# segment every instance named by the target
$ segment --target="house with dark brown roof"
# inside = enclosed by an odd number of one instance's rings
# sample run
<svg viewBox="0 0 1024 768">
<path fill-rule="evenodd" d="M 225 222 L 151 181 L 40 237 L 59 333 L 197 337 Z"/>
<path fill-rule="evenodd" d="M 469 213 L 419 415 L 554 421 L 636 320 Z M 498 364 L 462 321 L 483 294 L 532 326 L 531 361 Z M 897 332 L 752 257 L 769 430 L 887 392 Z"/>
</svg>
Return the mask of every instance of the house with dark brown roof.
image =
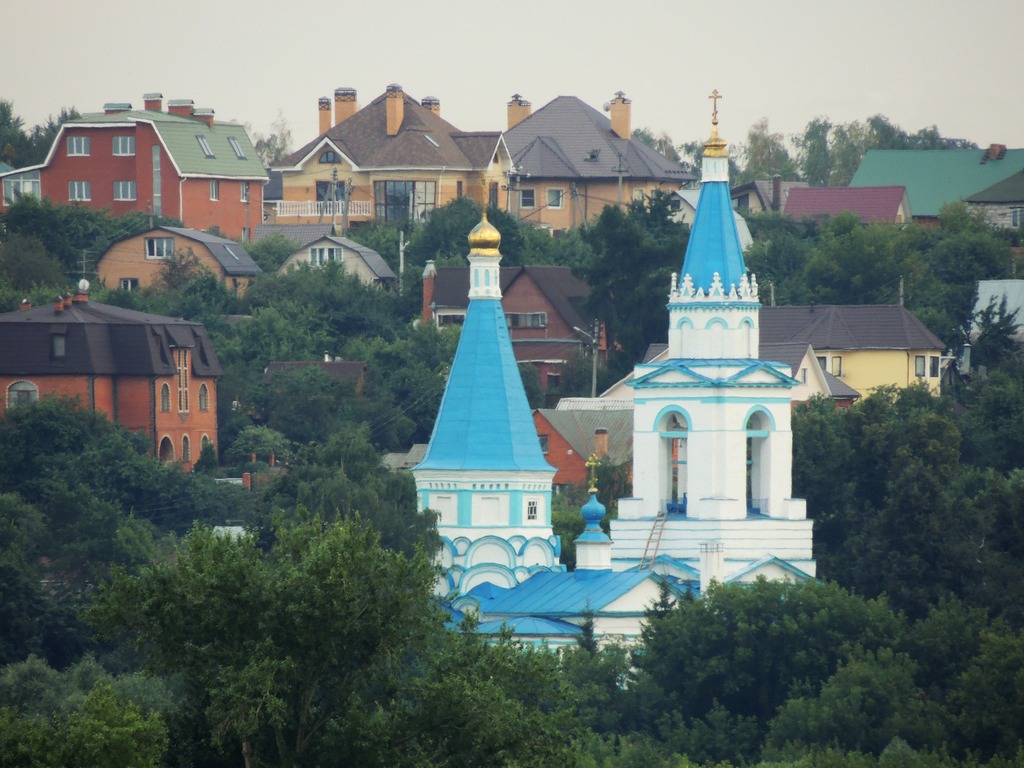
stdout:
<svg viewBox="0 0 1024 768">
<path fill-rule="evenodd" d="M 880 386 L 892 385 L 901 387 L 924 383 L 933 393 L 938 393 L 943 372 L 950 359 L 944 353 L 945 345 L 917 318 L 902 305 L 811 305 L 807 306 L 762 307 L 760 311 L 760 336 L 762 345 L 796 342 L 808 344 L 814 349 L 822 368 L 865 397 Z"/>
<path fill-rule="evenodd" d="M 911 221 L 910 205 L 904 186 L 877 186 L 873 187 L 798 187 L 790 189 L 782 209 L 783 215 L 800 219 L 815 219 L 832 217 L 845 212 L 854 213 L 864 224 L 875 222 L 901 224 Z"/>
<path fill-rule="evenodd" d="M 333 108 L 328 98 L 319 99 L 320 134 L 283 160 L 272 170 L 281 172 L 281 198 L 268 212 L 269 223 L 334 223 L 341 231 L 351 225 L 370 221 L 399 222 L 421 219 L 431 210 L 465 195 L 484 205 L 499 205 L 500 187 L 506 180 L 512 161 L 500 132 L 462 132 L 441 117 L 441 102 L 432 96 L 418 101 L 405 93 L 400 85 L 391 84 L 385 92 L 359 110 L 354 88 L 336 89 Z"/>
<path fill-rule="evenodd" d="M 508 185 L 508 210 L 524 222 L 556 231 L 575 227 L 597 217 L 607 205 L 624 206 L 657 190 L 672 192 L 697 179 L 688 169 L 631 136 L 631 100 L 619 91 L 606 106 L 608 117 L 573 96 L 560 96 L 535 112 L 529 102 L 516 93 L 508 104 L 508 129 L 504 135 L 514 163 Z"/>
<path fill-rule="evenodd" d="M 134 311 L 88 301 L 87 284 L 76 295 L 58 298 L 53 304 L 36 307 L 24 303 L 22 310 L 0 315 L 0 392 L 4 393 L 0 411 L 30 403 L 43 397 L 59 395 L 77 399 L 81 407 L 103 413 L 127 429 L 146 434 L 151 453 L 166 461 L 179 461 L 189 470 L 205 443 L 217 444 L 217 380 L 222 371 L 206 331 L 199 323 Z"/>
<path fill-rule="evenodd" d="M 592 318 L 583 314 L 582 303 L 589 294 L 589 286 L 571 273 L 567 267 L 530 265 L 515 267 L 501 267 L 499 276 L 503 310 L 506 316 L 515 356 L 519 363 L 531 362 L 539 371 L 541 388 L 545 391 L 558 386 L 562 367 L 566 361 L 590 349 L 589 338 L 576 329 L 591 329 Z M 422 320 L 440 326 L 462 323 L 467 312 L 470 271 L 468 267 L 437 267 L 430 261 L 424 271 Z M 600 333 L 598 355 L 606 354 L 605 338 Z"/>
<path fill-rule="evenodd" d="M 771 180 L 758 180 L 731 186 L 730 193 L 734 208 L 743 213 L 781 212 L 786 204 L 786 200 L 791 190 L 799 188 L 805 188 L 809 186 L 806 182 L 784 181 L 778 175 Z"/>
</svg>

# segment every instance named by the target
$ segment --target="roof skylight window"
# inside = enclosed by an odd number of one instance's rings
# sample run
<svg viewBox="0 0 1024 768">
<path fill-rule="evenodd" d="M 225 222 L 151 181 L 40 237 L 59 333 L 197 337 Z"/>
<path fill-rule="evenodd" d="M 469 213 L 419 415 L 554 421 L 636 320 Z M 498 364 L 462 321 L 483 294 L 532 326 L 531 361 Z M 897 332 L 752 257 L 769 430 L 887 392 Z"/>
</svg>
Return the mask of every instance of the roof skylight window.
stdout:
<svg viewBox="0 0 1024 768">
<path fill-rule="evenodd" d="M 196 135 L 196 138 L 204 154 L 208 158 L 214 158 L 215 156 L 205 136 L 201 135 Z"/>
<path fill-rule="evenodd" d="M 229 136 L 228 141 L 234 152 L 237 158 L 243 160 L 247 158 L 238 140 L 233 136 Z"/>
</svg>

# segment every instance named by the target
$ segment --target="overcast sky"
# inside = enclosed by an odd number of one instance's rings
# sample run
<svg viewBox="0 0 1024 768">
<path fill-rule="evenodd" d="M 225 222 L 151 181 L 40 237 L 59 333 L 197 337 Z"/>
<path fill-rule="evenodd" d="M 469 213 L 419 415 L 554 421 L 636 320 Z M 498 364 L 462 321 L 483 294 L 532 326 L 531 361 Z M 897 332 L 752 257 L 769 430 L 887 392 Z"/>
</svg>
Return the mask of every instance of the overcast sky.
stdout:
<svg viewBox="0 0 1024 768">
<path fill-rule="evenodd" d="M 710 91 L 720 90 L 720 133 L 729 142 L 743 141 L 751 124 L 766 116 L 770 130 L 791 137 L 818 115 L 841 123 L 881 114 L 908 132 L 935 125 L 943 136 L 1024 148 L 1024 99 L 1021 94 L 1024 4 L 1021 0 L 803 0 L 694 2 L 682 0 L 523 0 L 508 3 L 459 0 L 293 0 L 175 0 L 92 0 L 19 2 L 5 12 L 4 69 L 0 94 L 31 127 L 68 105 L 82 112 L 100 111 L 105 102 L 128 102 L 141 109 L 144 92 L 161 92 L 166 100 L 192 98 L 197 107 L 213 107 L 217 120 L 236 120 L 264 133 L 283 114 L 296 148 L 317 135 L 317 100 L 340 87 L 355 87 L 361 107 L 397 82 L 414 98 L 439 97 L 443 117 L 461 130 L 504 130 L 510 95 L 520 93 L 537 109 L 559 95 L 576 95 L 597 109 L 621 89 L 632 102 L 632 126 L 667 132 L 677 143 L 707 138 L 710 127 Z"/>
</svg>

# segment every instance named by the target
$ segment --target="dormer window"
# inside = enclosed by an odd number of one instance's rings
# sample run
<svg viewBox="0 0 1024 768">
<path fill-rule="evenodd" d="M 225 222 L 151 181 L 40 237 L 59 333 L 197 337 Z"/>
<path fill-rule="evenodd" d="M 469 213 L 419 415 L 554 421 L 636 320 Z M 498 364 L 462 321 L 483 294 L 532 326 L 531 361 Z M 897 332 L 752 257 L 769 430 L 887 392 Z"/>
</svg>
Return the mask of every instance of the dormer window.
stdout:
<svg viewBox="0 0 1024 768">
<path fill-rule="evenodd" d="M 66 360 L 66 335 L 62 332 L 51 334 L 51 360 L 56 362 Z"/>
</svg>

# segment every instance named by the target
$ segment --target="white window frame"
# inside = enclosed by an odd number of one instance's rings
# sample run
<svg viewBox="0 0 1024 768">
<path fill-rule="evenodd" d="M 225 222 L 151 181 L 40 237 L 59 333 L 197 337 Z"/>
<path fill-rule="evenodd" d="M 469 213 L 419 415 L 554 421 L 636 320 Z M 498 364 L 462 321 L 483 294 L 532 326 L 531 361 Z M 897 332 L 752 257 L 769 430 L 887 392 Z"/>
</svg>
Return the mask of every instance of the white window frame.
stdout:
<svg viewBox="0 0 1024 768">
<path fill-rule="evenodd" d="M 90 136 L 70 135 L 67 139 L 67 156 L 89 156 L 91 148 Z"/>
<path fill-rule="evenodd" d="M 546 188 L 546 194 L 547 208 L 555 210 L 563 209 L 565 192 L 563 188 Z M 557 195 L 557 203 L 552 202 L 553 195 Z"/>
<path fill-rule="evenodd" d="M 520 207 L 524 209 L 532 209 L 536 207 L 536 190 L 532 188 L 520 189 Z"/>
<path fill-rule="evenodd" d="M 228 141 L 238 159 L 245 160 L 246 156 L 237 138 L 233 136 L 229 136 Z"/>
<path fill-rule="evenodd" d="M 926 374 L 926 355 L 915 355 L 915 377 L 924 378 Z"/>
<path fill-rule="evenodd" d="M 115 156 L 135 156 L 135 137 L 130 135 L 115 135 L 112 141 L 112 154 Z"/>
<path fill-rule="evenodd" d="M 198 142 L 205 157 L 211 159 L 216 157 L 205 136 L 201 135 L 196 135 L 197 142 Z"/>
<path fill-rule="evenodd" d="M 8 388 L 7 393 L 7 406 L 9 409 L 30 404 L 39 400 L 39 391 L 38 387 L 34 382 L 23 380 L 13 382 Z"/>
<path fill-rule="evenodd" d="M 41 185 L 38 171 L 3 178 L 3 199 L 4 205 L 13 205 L 20 197 L 34 197 L 38 199 L 40 195 Z"/>
<path fill-rule="evenodd" d="M 148 260 L 165 260 L 171 258 L 174 253 L 174 237 L 147 237 L 144 242 L 144 249 L 145 255 Z"/>
<path fill-rule="evenodd" d="M 546 312 L 537 312 L 517 313 L 513 312 L 506 315 L 507 323 L 509 328 L 547 328 L 548 321 Z"/>
<path fill-rule="evenodd" d="M 130 291 L 139 289 L 139 278 L 120 278 L 120 286 L 121 290 Z"/>
<path fill-rule="evenodd" d="M 219 201 L 219 195 L 220 183 L 218 179 L 211 179 L 209 183 L 210 189 L 210 201 Z"/>
<path fill-rule="evenodd" d="M 839 377 L 843 377 L 843 358 L 840 356 L 832 356 L 831 361 L 831 372 L 833 376 Z"/>
<path fill-rule="evenodd" d="M 83 201 L 91 201 L 91 183 L 88 181 L 78 180 L 78 181 L 68 181 L 68 198 L 70 202 Z"/>
<path fill-rule="evenodd" d="M 135 201 L 137 198 L 137 186 L 134 180 L 113 181 L 113 199 L 116 201 Z"/>
<path fill-rule="evenodd" d="M 249 183 L 243 180 L 240 184 L 240 201 L 244 203 L 250 202 L 250 196 Z"/>
<path fill-rule="evenodd" d="M 324 266 L 330 262 L 342 263 L 343 259 L 343 249 L 336 247 L 324 247 L 310 247 L 310 264 L 313 266 Z"/>
</svg>

